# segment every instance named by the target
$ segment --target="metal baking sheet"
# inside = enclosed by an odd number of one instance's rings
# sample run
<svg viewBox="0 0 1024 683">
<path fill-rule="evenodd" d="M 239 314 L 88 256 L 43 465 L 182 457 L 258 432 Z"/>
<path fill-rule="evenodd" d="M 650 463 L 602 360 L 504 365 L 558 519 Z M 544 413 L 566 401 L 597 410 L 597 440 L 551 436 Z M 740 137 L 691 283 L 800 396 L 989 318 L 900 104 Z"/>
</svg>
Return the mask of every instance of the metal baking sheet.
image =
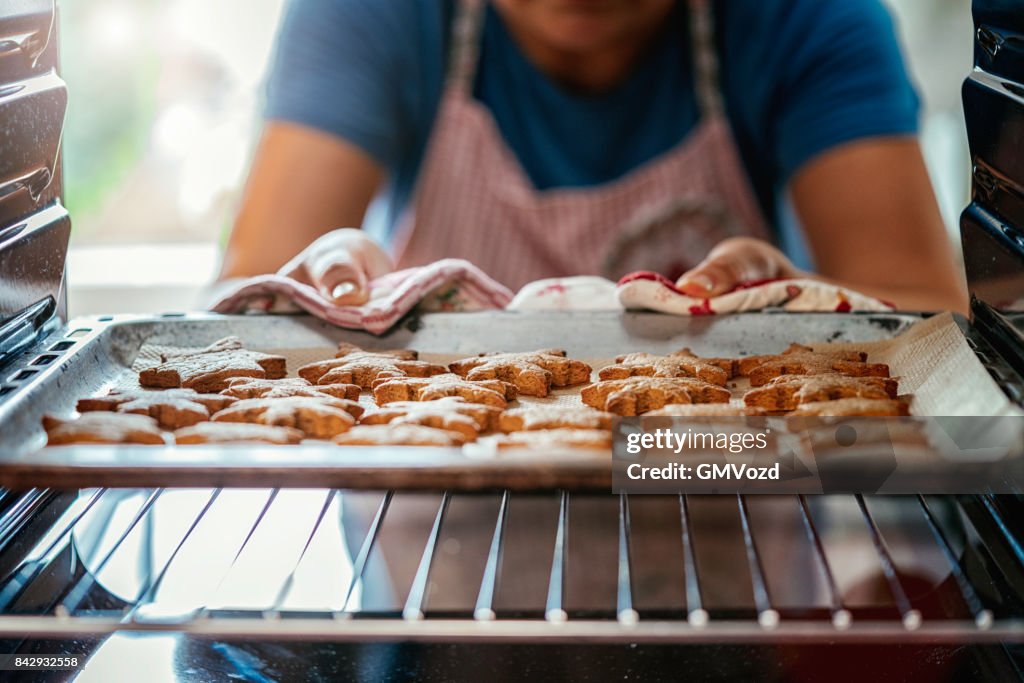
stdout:
<svg viewBox="0 0 1024 683">
<path fill-rule="evenodd" d="M 74 321 L 3 370 L 0 400 L 0 485 L 8 487 L 163 486 L 258 486 L 437 489 L 610 489 L 611 481 L 610 456 L 544 458 L 506 455 L 494 458 L 472 458 L 455 449 L 360 447 L 339 448 L 324 444 L 293 446 L 185 446 L 171 447 L 79 446 L 40 450 L 46 440 L 39 421 L 45 413 L 70 414 L 78 398 L 103 393 L 128 373 L 143 344 L 202 346 L 228 335 L 237 335 L 252 349 L 326 348 L 345 340 L 367 348 L 411 347 L 424 353 L 469 355 L 485 351 L 523 351 L 552 347 L 565 348 L 572 357 L 605 358 L 632 351 L 669 352 L 685 346 L 702 355 L 746 355 L 779 350 L 794 341 L 870 342 L 891 338 L 921 318 L 913 314 L 796 314 L 780 312 L 684 318 L 651 313 L 584 312 L 485 312 L 481 313 L 429 314 L 411 318 L 385 336 L 340 329 L 308 316 L 229 316 L 190 314 L 153 317 L 106 317 Z"/>
</svg>

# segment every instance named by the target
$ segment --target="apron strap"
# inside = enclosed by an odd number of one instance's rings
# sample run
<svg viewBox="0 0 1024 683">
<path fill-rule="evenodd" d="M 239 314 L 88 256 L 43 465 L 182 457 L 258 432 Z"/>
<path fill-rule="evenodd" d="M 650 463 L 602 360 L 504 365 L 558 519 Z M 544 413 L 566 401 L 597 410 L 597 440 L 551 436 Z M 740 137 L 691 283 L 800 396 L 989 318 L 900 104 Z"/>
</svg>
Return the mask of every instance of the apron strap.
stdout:
<svg viewBox="0 0 1024 683">
<path fill-rule="evenodd" d="M 699 107 L 703 118 L 722 115 L 724 110 L 719 81 L 719 61 L 714 42 L 715 36 L 713 13 L 710 4 L 710 0 L 689 0 L 691 43 L 695 84 Z"/>
<path fill-rule="evenodd" d="M 452 28 L 451 41 L 446 77 L 447 87 L 453 87 L 467 96 L 471 95 L 476 74 L 481 40 L 481 34 L 485 13 L 485 0 L 457 0 L 454 20 Z"/>
</svg>

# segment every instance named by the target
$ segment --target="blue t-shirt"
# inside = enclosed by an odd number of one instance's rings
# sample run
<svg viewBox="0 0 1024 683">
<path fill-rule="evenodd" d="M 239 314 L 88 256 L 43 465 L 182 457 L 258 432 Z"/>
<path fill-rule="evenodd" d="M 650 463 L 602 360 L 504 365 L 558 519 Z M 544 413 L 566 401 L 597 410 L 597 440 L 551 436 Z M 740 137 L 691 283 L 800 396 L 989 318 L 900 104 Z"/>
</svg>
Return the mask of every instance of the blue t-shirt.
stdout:
<svg viewBox="0 0 1024 683">
<path fill-rule="evenodd" d="M 916 133 L 919 103 L 904 67 L 891 19 L 879 0 L 713 0 L 722 94 L 745 168 L 763 210 L 785 245 L 782 193 L 788 180 L 806 161 L 831 148 L 860 138 Z M 409 201 L 442 93 L 455 0 L 292 0 L 280 32 L 267 90 L 266 118 L 299 123 L 340 136 L 364 150 L 387 169 L 389 181 L 383 196 L 385 233 Z M 519 50 L 496 11 L 487 9 L 474 96 L 489 108 L 505 140 L 537 188 L 582 187 L 614 180 L 678 144 L 698 121 L 685 2 L 681 2 L 662 38 L 621 84 L 599 95 L 582 95 L 567 90 L 534 67 Z"/>
</svg>

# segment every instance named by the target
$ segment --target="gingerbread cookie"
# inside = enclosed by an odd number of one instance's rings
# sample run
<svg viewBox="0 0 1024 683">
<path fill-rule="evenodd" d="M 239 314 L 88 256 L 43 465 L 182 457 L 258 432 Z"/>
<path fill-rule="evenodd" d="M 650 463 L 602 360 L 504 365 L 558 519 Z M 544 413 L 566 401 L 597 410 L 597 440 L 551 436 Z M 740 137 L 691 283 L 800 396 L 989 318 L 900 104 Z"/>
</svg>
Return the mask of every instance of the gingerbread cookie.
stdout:
<svg viewBox="0 0 1024 683">
<path fill-rule="evenodd" d="M 588 429 L 611 430 L 614 416 L 610 413 L 583 406 L 548 406 L 533 405 L 506 410 L 499 419 L 499 428 L 504 432 L 531 431 L 553 429 Z"/>
<path fill-rule="evenodd" d="M 465 438 L 461 433 L 422 425 L 410 424 L 382 424 L 380 425 L 363 425 L 357 426 L 333 439 L 334 443 L 345 446 L 416 446 L 459 447 L 465 442 Z"/>
<path fill-rule="evenodd" d="M 221 444 L 244 443 L 261 443 L 279 445 L 297 444 L 302 440 L 303 434 L 300 430 L 288 427 L 229 422 L 206 422 L 174 431 L 174 437 L 177 444 Z"/>
<path fill-rule="evenodd" d="M 377 384 L 374 389 L 374 397 L 379 406 L 398 401 L 430 401 L 449 396 L 458 396 L 469 402 L 493 406 L 502 409 L 507 407 L 507 401 L 516 399 L 517 391 L 515 385 L 499 380 L 470 381 L 453 374 L 444 374 L 425 378 L 410 378 L 386 380 Z"/>
<path fill-rule="evenodd" d="M 201 394 L 189 389 L 170 389 L 159 391 L 133 390 L 115 390 L 104 396 L 82 399 L 77 402 L 76 408 L 80 412 L 108 411 L 146 415 L 155 419 L 161 428 L 172 430 L 193 425 L 209 419 L 211 414 L 226 407 L 235 401 L 233 397 L 216 394 Z"/>
<path fill-rule="evenodd" d="M 339 342 L 337 351 L 335 357 L 340 358 L 357 354 L 369 353 L 406 361 L 418 360 L 419 356 L 419 352 L 411 349 L 391 349 L 367 351 L 354 344 L 346 342 Z"/>
<path fill-rule="evenodd" d="M 523 353 L 486 353 L 476 357 L 463 359 L 450 364 L 449 369 L 454 373 L 473 381 L 497 379 L 514 384 L 522 395 L 543 397 L 548 395 L 552 387 L 562 387 L 578 385 L 589 381 L 592 368 L 583 362 L 567 358 L 564 349 L 549 349 Z"/>
<path fill-rule="evenodd" d="M 585 387 L 581 392 L 581 398 L 586 405 L 622 416 L 634 416 L 675 403 L 724 403 L 729 401 L 731 396 L 729 391 L 721 387 L 691 378 L 674 378 L 632 377 L 627 379 L 602 381 Z"/>
<path fill-rule="evenodd" d="M 297 428 L 310 438 L 327 439 L 345 431 L 355 424 L 357 418 L 362 415 L 363 409 L 358 403 L 344 399 L 324 397 L 295 397 L 244 399 L 215 414 L 212 419 L 216 422 L 240 422 Z"/>
<path fill-rule="evenodd" d="M 567 449 L 580 449 L 610 451 L 612 446 L 612 432 L 601 429 L 575 429 L 563 428 L 513 432 L 495 438 L 495 445 L 500 449 L 522 448 L 534 450 Z"/>
<path fill-rule="evenodd" d="M 300 397 L 318 397 L 327 396 L 354 401 L 358 401 L 361 391 L 360 386 L 352 384 L 335 384 L 313 385 L 301 378 L 269 379 L 243 378 L 233 378 L 228 380 L 227 387 L 219 393 L 240 399 Z"/>
<path fill-rule="evenodd" d="M 800 416 L 843 417 L 850 416 L 875 416 L 879 417 L 902 416 L 907 416 L 909 412 L 906 405 L 900 400 L 889 399 L 844 398 L 835 400 L 805 403 L 798 405 L 790 415 L 795 417 Z"/>
<path fill-rule="evenodd" d="M 468 402 L 457 396 L 451 396 L 429 401 L 403 401 L 393 402 L 364 415 L 360 421 L 361 424 L 370 425 L 390 424 L 395 425 L 414 424 L 457 432 L 463 435 L 466 441 L 474 441 L 480 432 L 492 430 L 501 411 L 496 407 Z"/>
<path fill-rule="evenodd" d="M 604 367 L 599 372 L 600 379 L 605 380 L 623 379 L 634 376 L 665 377 L 671 378 L 684 377 L 693 377 L 723 387 L 731 376 L 731 362 L 720 359 L 704 359 L 692 354 L 689 349 L 683 349 L 666 356 L 644 353 L 634 353 L 616 357 L 615 364 Z M 724 362 L 729 364 L 729 371 L 723 367 Z"/>
<path fill-rule="evenodd" d="M 896 379 L 879 377 L 851 377 L 839 374 L 819 374 L 808 376 L 781 376 L 760 387 L 752 389 L 745 394 L 744 399 L 745 404 L 776 412 L 793 410 L 800 404 L 850 398 L 881 399 L 891 399 L 897 396 L 898 385 Z"/>
<path fill-rule="evenodd" d="M 766 355 L 737 359 L 737 374 L 749 377 L 752 386 L 761 386 L 775 378 L 784 375 L 814 375 L 835 373 L 856 377 L 889 377 L 889 369 L 887 365 L 866 363 L 867 354 L 861 351 L 841 351 L 835 350 L 815 351 L 809 347 L 793 344 L 779 355 Z"/>
<path fill-rule="evenodd" d="M 739 406 L 729 403 L 711 403 L 709 404 L 671 404 L 659 409 L 645 413 L 644 416 L 675 417 L 703 417 L 762 416 L 767 414 L 765 410 L 751 406 Z"/>
<path fill-rule="evenodd" d="M 767 362 L 775 361 L 785 356 L 792 356 L 800 354 L 815 354 L 821 357 L 828 357 L 838 360 L 843 360 L 853 362 L 861 362 L 866 361 L 867 356 L 866 352 L 856 350 L 840 351 L 836 350 L 819 352 L 815 352 L 812 347 L 796 343 L 793 343 L 783 351 L 777 354 L 762 354 L 735 359 L 735 374 L 741 376 L 747 376 L 757 367 Z"/>
<path fill-rule="evenodd" d="M 160 365 L 142 370 L 138 375 L 141 386 L 159 388 L 185 387 L 203 393 L 219 392 L 226 387 L 229 379 L 236 377 L 249 377 L 273 379 L 281 378 L 286 375 L 285 357 L 246 350 L 236 337 L 226 337 L 202 349 L 162 353 Z"/>
<path fill-rule="evenodd" d="M 163 445 L 167 443 L 166 435 L 153 418 L 143 415 L 104 411 L 86 413 L 76 419 L 66 419 L 48 415 L 44 416 L 42 422 L 48 437 L 47 445 L 52 446 L 74 444 L 130 444 Z"/>
<path fill-rule="evenodd" d="M 411 377 L 427 377 L 448 372 L 444 366 L 417 360 L 417 353 L 409 350 L 394 350 L 369 352 L 350 344 L 340 344 L 337 356 L 333 359 L 308 364 L 298 369 L 299 376 L 316 385 L 344 383 L 357 385 L 364 389 L 372 389 L 375 382 L 384 379 Z"/>
</svg>

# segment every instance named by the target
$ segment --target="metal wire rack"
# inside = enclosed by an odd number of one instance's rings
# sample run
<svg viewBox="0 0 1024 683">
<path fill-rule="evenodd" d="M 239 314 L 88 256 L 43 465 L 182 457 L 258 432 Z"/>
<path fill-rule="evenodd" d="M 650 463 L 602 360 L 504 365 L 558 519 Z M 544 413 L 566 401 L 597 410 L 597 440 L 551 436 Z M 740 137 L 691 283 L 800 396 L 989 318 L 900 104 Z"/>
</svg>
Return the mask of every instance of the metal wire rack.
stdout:
<svg viewBox="0 0 1024 683">
<path fill-rule="evenodd" d="M 338 490 L 96 489 L 74 494 L 37 490 L 10 501 L 0 529 L 0 638 L 16 638 L 168 630 L 200 636 L 342 640 L 668 642 L 889 642 L 1024 642 L 1024 553 L 996 497 L 696 497 L 575 494 L 354 492 Z"/>
</svg>

